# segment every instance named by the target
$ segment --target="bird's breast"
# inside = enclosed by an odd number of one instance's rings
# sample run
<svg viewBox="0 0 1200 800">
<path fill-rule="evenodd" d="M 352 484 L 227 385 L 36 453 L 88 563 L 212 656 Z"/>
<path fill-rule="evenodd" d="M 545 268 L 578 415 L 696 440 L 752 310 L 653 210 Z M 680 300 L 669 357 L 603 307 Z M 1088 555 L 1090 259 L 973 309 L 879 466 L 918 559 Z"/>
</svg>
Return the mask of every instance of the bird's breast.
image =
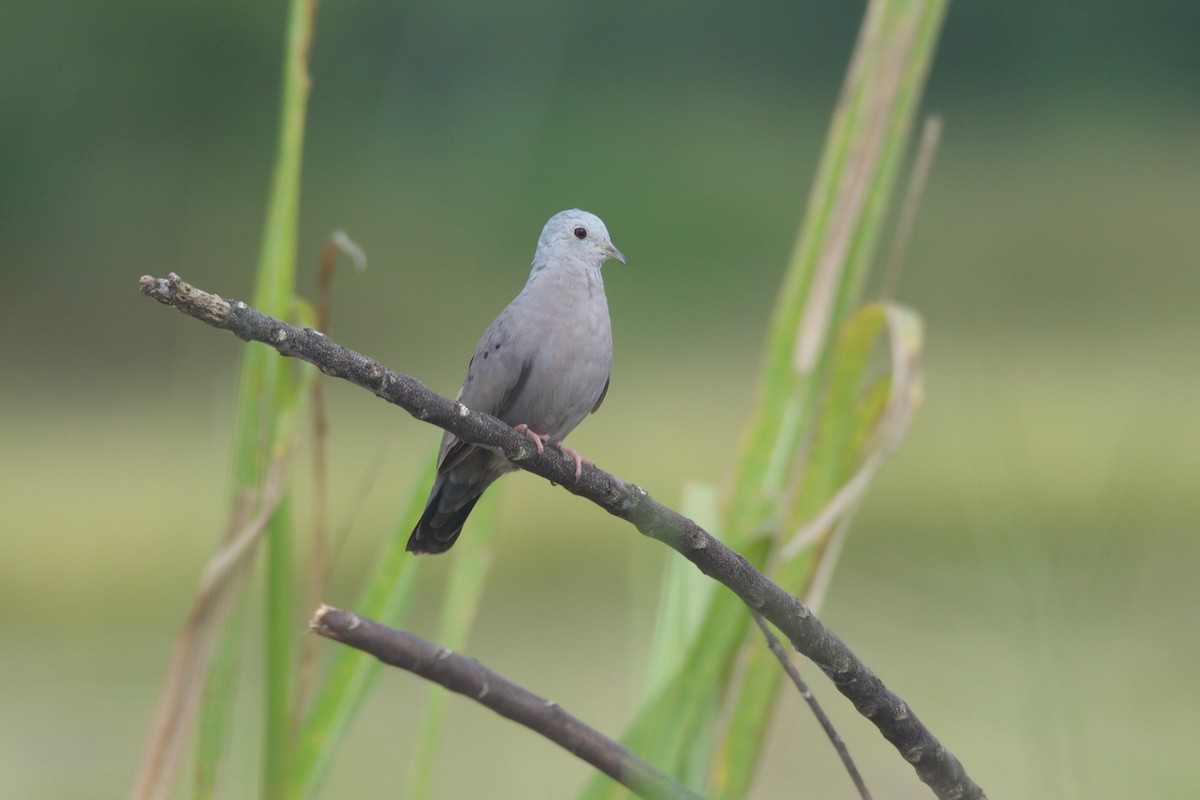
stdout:
<svg viewBox="0 0 1200 800">
<path fill-rule="evenodd" d="M 609 378 L 612 358 L 611 324 L 602 282 L 597 271 L 596 275 L 541 276 L 554 279 L 529 288 L 538 290 L 525 299 L 529 322 L 517 335 L 528 339 L 524 344 L 533 355 L 525 387 L 514 405 L 503 417 L 511 424 L 525 423 L 533 430 L 550 436 L 552 442 L 562 441 L 595 406 Z"/>
</svg>

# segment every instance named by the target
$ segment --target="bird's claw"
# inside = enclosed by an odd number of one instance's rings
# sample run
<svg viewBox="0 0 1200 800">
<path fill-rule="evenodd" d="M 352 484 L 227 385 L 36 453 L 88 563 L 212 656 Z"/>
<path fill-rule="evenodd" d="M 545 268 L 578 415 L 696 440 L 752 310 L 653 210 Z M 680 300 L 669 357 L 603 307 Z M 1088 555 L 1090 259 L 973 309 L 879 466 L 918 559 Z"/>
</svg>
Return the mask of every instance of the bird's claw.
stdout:
<svg viewBox="0 0 1200 800">
<path fill-rule="evenodd" d="M 535 444 L 537 455 L 543 454 L 545 442 L 549 439 L 549 436 L 539 434 L 531 430 L 526 424 L 522 423 L 514 427 L 516 431 L 530 439 Z"/>
<path fill-rule="evenodd" d="M 574 476 L 577 483 L 580 479 L 583 465 L 587 465 L 591 467 L 596 467 L 595 461 L 589 458 L 582 457 L 578 452 L 559 443 L 556 447 L 564 454 L 571 458 L 574 463 Z"/>
<path fill-rule="evenodd" d="M 574 476 L 577 483 L 581 477 L 583 465 L 595 467 L 595 461 L 589 458 L 582 457 L 578 452 L 557 442 L 554 446 L 567 456 L 571 458 L 574 464 Z M 522 423 L 515 426 L 516 432 L 530 439 L 535 445 L 538 455 L 542 455 L 544 451 L 544 446 L 548 441 L 550 436 L 539 434 L 529 428 L 527 424 Z"/>
</svg>

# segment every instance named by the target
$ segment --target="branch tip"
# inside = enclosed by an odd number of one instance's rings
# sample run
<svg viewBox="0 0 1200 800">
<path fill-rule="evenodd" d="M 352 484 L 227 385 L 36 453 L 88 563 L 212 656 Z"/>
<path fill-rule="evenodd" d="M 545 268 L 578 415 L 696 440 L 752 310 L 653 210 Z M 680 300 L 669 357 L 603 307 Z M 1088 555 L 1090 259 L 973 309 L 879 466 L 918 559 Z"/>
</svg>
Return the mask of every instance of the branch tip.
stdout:
<svg viewBox="0 0 1200 800">
<path fill-rule="evenodd" d="M 146 275 L 139 280 L 139 288 L 141 293 L 199 319 L 215 327 L 225 327 L 232 313 L 232 304 L 218 295 L 200 290 L 183 280 L 178 274 L 171 272 L 166 279 L 158 278 Z M 239 310 L 249 308 L 243 303 L 239 303 Z"/>
</svg>

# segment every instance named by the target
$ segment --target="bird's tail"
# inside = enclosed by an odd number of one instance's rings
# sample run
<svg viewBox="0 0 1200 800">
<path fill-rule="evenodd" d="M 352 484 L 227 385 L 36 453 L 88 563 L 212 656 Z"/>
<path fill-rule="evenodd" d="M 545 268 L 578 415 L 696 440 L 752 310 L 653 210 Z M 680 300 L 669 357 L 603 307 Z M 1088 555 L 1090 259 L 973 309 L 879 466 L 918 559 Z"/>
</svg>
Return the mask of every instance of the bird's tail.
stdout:
<svg viewBox="0 0 1200 800">
<path fill-rule="evenodd" d="M 438 554 L 449 550 L 457 539 L 469 515 L 490 482 L 482 484 L 457 484 L 446 479 L 446 475 L 438 475 L 422 515 L 409 538 L 406 550 L 415 554 Z"/>
</svg>

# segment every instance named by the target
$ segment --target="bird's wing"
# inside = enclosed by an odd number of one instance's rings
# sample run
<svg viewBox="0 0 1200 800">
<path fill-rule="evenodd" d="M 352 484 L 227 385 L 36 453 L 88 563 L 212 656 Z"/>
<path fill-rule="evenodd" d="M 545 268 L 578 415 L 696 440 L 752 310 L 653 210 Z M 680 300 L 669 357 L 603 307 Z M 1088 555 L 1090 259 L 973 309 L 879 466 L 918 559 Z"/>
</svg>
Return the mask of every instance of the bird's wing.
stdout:
<svg viewBox="0 0 1200 800">
<path fill-rule="evenodd" d="M 457 399 L 470 409 L 503 418 L 506 411 L 514 405 L 525 388 L 537 354 L 530 341 L 522 342 L 514 333 L 514 322 L 520 323 L 514 312 L 515 300 L 492 324 L 481 339 L 468 365 L 467 376 Z M 439 472 L 448 472 L 465 459 L 474 448 L 448 433 L 443 440 L 438 468 Z"/>
</svg>

